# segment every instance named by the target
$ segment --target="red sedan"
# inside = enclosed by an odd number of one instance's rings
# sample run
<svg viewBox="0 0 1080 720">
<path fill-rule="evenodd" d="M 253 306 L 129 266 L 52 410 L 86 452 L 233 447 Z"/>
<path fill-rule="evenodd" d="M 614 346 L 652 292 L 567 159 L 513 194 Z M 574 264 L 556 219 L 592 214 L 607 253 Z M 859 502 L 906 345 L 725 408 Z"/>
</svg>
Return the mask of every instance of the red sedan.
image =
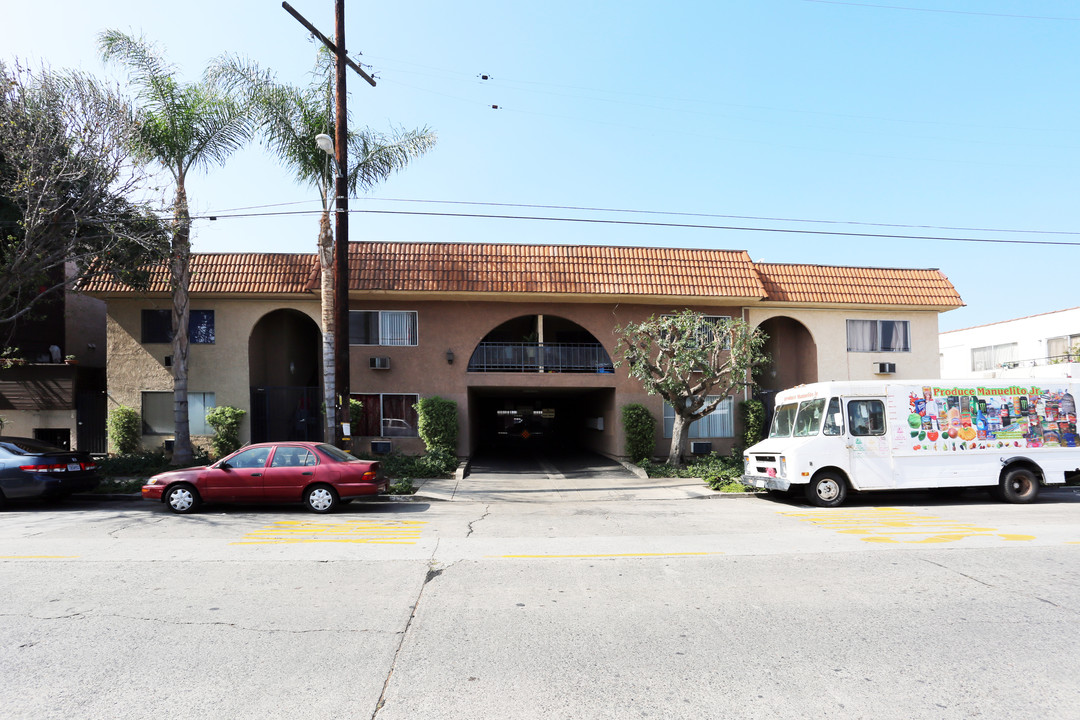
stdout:
<svg viewBox="0 0 1080 720">
<path fill-rule="evenodd" d="M 360 460 L 330 444 L 306 442 L 273 442 L 250 445 L 208 466 L 169 471 L 151 477 L 142 488 L 143 499 L 163 501 L 175 513 L 190 513 L 196 511 L 202 502 L 303 502 L 312 512 L 329 513 L 341 503 L 387 491 L 388 481 L 382 474 L 379 462 Z"/>
</svg>

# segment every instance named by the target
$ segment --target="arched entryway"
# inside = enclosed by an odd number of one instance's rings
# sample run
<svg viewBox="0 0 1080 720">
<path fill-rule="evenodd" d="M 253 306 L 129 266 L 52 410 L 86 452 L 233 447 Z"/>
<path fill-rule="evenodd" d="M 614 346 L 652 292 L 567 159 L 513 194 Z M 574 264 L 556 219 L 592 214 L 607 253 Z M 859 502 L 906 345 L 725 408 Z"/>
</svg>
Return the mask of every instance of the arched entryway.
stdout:
<svg viewBox="0 0 1080 720">
<path fill-rule="evenodd" d="M 281 309 L 266 314 L 254 325 L 249 341 L 249 372 L 251 391 L 251 442 L 285 440 L 322 440 L 320 381 L 321 332 L 313 319 L 301 312 L 289 309 Z"/>
<path fill-rule="evenodd" d="M 770 363 L 755 377 L 766 408 L 766 417 L 771 418 L 774 397 L 776 392 L 799 385 L 818 381 L 818 361 L 816 344 L 808 329 L 800 322 L 787 316 L 776 316 L 762 322 L 758 327 L 768 336 L 764 349 L 770 358 Z"/>
<path fill-rule="evenodd" d="M 552 315 L 533 314 L 515 317 L 500 324 L 488 332 L 473 350 L 469 362 L 469 425 L 475 448 L 487 451 L 538 453 L 547 455 L 581 449 L 611 451 L 614 419 L 614 367 L 608 352 L 592 333 L 571 319 Z"/>
</svg>

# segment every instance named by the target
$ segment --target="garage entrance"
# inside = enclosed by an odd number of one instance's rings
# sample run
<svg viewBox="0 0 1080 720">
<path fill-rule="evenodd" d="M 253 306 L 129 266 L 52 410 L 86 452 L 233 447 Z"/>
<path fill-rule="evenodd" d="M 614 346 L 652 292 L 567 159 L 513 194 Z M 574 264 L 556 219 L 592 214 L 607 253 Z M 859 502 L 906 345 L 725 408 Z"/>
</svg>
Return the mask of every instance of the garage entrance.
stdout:
<svg viewBox="0 0 1080 720">
<path fill-rule="evenodd" d="M 614 388 L 490 388 L 470 388 L 469 397 L 470 430 L 478 453 L 540 453 L 546 456 L 557 456 L 583 451 L 601 451 L 607 449 L 614 409 Z"/>
</svg>

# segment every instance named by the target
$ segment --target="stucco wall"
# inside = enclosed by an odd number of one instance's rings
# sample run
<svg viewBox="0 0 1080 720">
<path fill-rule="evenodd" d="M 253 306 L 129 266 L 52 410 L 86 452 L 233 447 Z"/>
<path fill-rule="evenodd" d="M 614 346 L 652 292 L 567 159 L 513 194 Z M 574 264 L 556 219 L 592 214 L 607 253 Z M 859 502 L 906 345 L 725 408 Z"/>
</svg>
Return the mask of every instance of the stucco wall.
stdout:
<svg viewBox="0 0 1080 720">
<path fill-rule="evenodd" d="M 1069 309 L 941 333 L 940 337 L 941 355 L 941 372 L 943 377 L 991 377 L 997 374 L 993 371 L 977 372 L 972 369 L 972 349 L 977 348 L 1016 342 L 1016 360 L 1023 366 L 1045 366 L 1048 354 L 1047 338 L 1080 334 L 1080 308 Z M 1060 368 L 1048 368 L 1035 373 L 1055 371 Z"/>
<path fill-rule="evenodd" d="M 565 318 L 585 328 L 604 346 L 612 360 L 617 360 L 615 326 L 682 309 L 669 303 L 653 305 L 601 302 L 435 300 L 353 295 L 351 310 L 408 310 L 417 312 L 418 346 L 351 346 L 351 392 L 438 395 L 457 402 L 460 422 L 459 454 L 466 455 L 475 447 L 474 424 L 469 422 L 470 401 L 477 393 L 511 391 L 527 387 L 574 393 L 605 389 L 582 400 L 581 414 L 603 418 L 603 430 L 584 430 L 583 444 L 615 457 L 624 454 L 620 416 L 621 406 L 635 401 L 648 407 L 657 419 L 657 455 L 665 455 L 670 441 L 663 438 L 662 399 L 644 394 L 639 383 L 630 379 L 622 367 L 611 373 L 466 373 L 473 350 L 492 329 L 515 317 L 538 314 Z M 892 311 L 821 308 L 752 308 L 744 316 L 755 326 L 772 317 L 789 317 L 805 325 L 817 349 L 816 370 L 818 380 L 875 378 L 873 362 L 896 362 L 896 379 L 938 377 L 937 313 L 933 311 Z M 249 343 L 254 325 L 266 314 L 285 307 L 301 311 L 317 323 L 320 315 L 317 296 L 279 299 L 193 298 L 191 309 L 215 310 L 216 343 L 212 345 L 191 345 L 189 391 L 215 391 L 217 404 L 250 409 Z M 141 407 L 141 391 L 171 391 L 172 377 L 162 360 L 172 352 L 170 344 L 140 345 L 142 308 L 169 309 L 169 299 L 110 299 L 108 320 L 109 406 Z M 846 348 L 846 319 L 908 320 L 911 324 L 911 351 L 902 353 L 847 353 Z M 742 308 L 696 304 L 691 308 L 712 315 L 741 316 Z M 419 438 L 394 438 L 395 449 L 418 453 L 424 448 Z M 389 357 L 390 369 L 370 369 L 369 357 Z M 736 440 L 714 440 L 714 450 L 726 453 Z M 250 438 L 250 425 L 246 417 L 240 431 L 243 442 Z M 144 444 L 159 445 L 164 436 L 147 436 Z M 366 450 L 370 438 L 358 438 L 359 449 Z M 453 363 L 447 363 L 447 350 L 454 354 Z"/>
<path fill-rule="evenodd" d="M 215 314 L 215 344 L 190 344 L 188 369 L 189 373 L 188 392 L 214 392 L 217 405 L 228 405 L 248 410 L 250 403 L 249 370 L 249 340 L 255 324 L 267 313 L 284 308 L 299 309 L 318 323 L 319 305 L 317 300 L 257 300 L 192 298 L 191 310 L 213 310 Z M 113 299 L 108 302 L 107 338 L 108 350 L 108 406 L 110 411 L 121 404 L 140 410 L 142 391 L 171 391 L 173 387 L 172 369 L 164 366 L 164 357 L 173 353 L 171 343 L 141 345 L 141 309 L 171 309 L 171 300 L 164 298 L 152 299 Z M 146 447 L 159 447 L 168 436 L 148 435 L 142 439 Z M 250 418 L 245 417 L 240 429 L 242 443 L 250 440 Z"/>
<path fill-rule="evenodd" d="M 915 310 L 889 311 L 840 308 L 750 308 L 747 313 L 748 322 L 755 327 L 771 317 L 789 317 L 802 323 L 810 333 L 817 347 L 817 381 L 872 379 L 882 377 L 875 373 L 876 362 L 896 363 L 895 379 L 939 378 L 938 315 L 937 311 L 919 311 Z M 910 321 L 911 349 L 907 352 L 847 352 L 847 319 L 858 320 L 906 320 Z"/>
</svg>

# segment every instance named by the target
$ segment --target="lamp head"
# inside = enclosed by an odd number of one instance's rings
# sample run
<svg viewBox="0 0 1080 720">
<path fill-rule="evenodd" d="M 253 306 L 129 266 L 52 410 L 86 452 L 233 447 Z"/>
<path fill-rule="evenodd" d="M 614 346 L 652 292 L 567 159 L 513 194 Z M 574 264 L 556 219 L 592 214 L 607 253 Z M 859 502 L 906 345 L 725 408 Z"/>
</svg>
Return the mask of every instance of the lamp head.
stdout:
<svg viewBox="0 0 1080 720">
<path fill-rule="evenodd" d="M 315 141 L 318 147 L 327 154 L 333 156 L 335 153 L 334 143 L 332 138 L 329 135 L 322 133 L 315 135 Z"/>
</svg>

